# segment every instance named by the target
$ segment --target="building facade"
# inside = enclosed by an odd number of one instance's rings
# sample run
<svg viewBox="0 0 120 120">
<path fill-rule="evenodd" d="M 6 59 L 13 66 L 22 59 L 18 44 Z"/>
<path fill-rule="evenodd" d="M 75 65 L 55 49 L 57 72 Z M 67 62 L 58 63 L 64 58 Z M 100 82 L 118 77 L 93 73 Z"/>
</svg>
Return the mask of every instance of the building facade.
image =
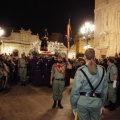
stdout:
<svg viewBox="0 0 120 120">
<path fill-rule="evenodd" d="M 77 35 L 75 36 L 74 41 L 76 46 L 76 55 L 78 55 L 79 56 L 80 55 L 82 57 L 85 51 L 86 41 L 85 40 L 83 40 L 83 38 L 81 36 Z M 88 45 L 90 45 L 91 47 L 93 47 L 94 39 L 93 39 L 93 35 L 92 35 L 92 38 L 88 41 Z M 79 54 L 79 55 L 78 54 Z"/>
<path fill-rule="evenodd" d="M 94 10 L 95 15 L 94 22 L 95 22 L 95 26 L 94 41 L 94 46 L 96 53 L 96 57 L 99 58 L 103 57 L 101 58 L 112 56 L 114 56 L 120 53 L 120 21 L 120 0 L 95 0 L 95 12 Z"/>
<path fill-rule="evenodd" d="M 1 43 L 0 49 L 1 47 L 0 51 L 1 49 L 0 53 L 2 54 L 2 53 L 6 54 L 5 53 L 9 55 L 10 54 L 14 54 L 18 56 L 22 56 L 21 55 L 24 51 L 25 55 L 28 55 L 30 51 L 33 47 L 33 42 L 40 41 L 38 34 L 37 35 L 33 35 L 31 31 L 29 30 L 25 30 L 21 28 L 21 30 L 17 32 L 14 32 L 12 29 L 11 35 L 8 37 L 1 37 L 2 45 Z"/>
<path fill-rule="evenodd" d="M 40 47 L 41 41 L 38 34 L 36 35 L 32 34 L 31 30 L 24 30 L 22 27 L 21 30 L 16 32 L 12 30 L 12 31 L 9 37 L 1 37 L 0 40 L 2 44 L 0 46 L 0 54 L 8 54 L 6 55 L 15 54 L 13 55 L 21 57 L 21 54 L 24 52 L 26 56 L 30 54 L 28 53 L 31 53 L 31 51 L 36 50 L 37 50 L 40 55 L 41 53 L 42 55 L 43 51 L 40 51 Z M 53 54 L 57 51 L 66 53 L 67 55 L 67 49 L 64 45 L 63 43 L 57 42 L 58 38 L 59 38 L 59 34 L 57 33 L 55 36 L 55 32 L 53 36 L 54 39 L 47 41 L 48 45 L 48 51 L 52 54 Z M 73 53 L 73 49 L 72 52 L 70 53 Z"/>
</svg>

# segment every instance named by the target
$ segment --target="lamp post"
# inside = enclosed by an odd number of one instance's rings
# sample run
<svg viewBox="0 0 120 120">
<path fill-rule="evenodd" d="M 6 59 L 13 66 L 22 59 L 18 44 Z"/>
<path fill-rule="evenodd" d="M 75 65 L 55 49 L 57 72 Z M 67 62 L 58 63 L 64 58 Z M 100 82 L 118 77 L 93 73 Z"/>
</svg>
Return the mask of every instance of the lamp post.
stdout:
<svg viewBox="0 0 120 120">
<path fill-rule="evenodd" d="M 91 40 L 91 34 L 94 30 L 95 28 L 94 24 L 93 24 L 89 22 L 85 22 L 85 24 L 81 27 L 80 32 L 83 34 L 83 38 L 86 42 L 86 46 L 84 46 L 84 50 L 85 49 L 92 47 L 88 44 L 89 40 Z"/>
<path fill-rule="evenodd" d="M 0 26 L 0 55 L 1 53 L 1 46 L 2 42 L 1 37 L 4 33 L 4 32 L 3 28 L 2 30 Z"/>
</svg>

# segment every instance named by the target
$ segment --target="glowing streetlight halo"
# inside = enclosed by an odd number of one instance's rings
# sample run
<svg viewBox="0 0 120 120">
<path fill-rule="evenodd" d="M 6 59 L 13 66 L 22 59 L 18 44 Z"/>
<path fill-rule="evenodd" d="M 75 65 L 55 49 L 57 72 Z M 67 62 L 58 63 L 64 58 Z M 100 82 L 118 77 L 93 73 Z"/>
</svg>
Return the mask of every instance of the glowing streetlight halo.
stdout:
<svg viewBox="0 0 120 120">
<path fill-rule="evenodd" d="M 0 55 L 1 53 L 1 48 L 2 42 L 1 37 L 4 33 L 4 32 L 3 28 L 2 30 L 0 26 Z"/>
<path fill-rule="evenodd" d="M 81 27 L 80 31 L 83 35 L 83 39 L 86 41 L 86 45 L 84 47 L 85 50 L 89 48 L 91 48 L 91 47 L 88 43 L 89 40 L 91 40 L 91 34 L 95 29 L 95 25 L 90 22 L 85 22 L 83 26 Z"/>
<path fill-rule="evenodd" d="M 89 22 L 85 22 L 85 24 L 80 28 L 80 32 L 83 34 L 89 34 L 95 30 L 95 25 Z"/>
<path fill-rule="evenodd" d="M 89 45 L 85 45 L 84 48 L 85 50 L 89 48 L 93 48 Z"/>
<path fill-rule="evenodd" d="M 91 24 L 90 29 L 91 33 L 92 32 L 95 30 L 95 25 L 93 24 Z"/>
<path fill-rule="evenodd" d="M 83 26 L 80 30 L 80 31 L 83 35 L 85 32 L 85 27 Z"/>
<path fill-rule="evenodd" d="M 90 22 L 85 22 L 85 28 L 90 28 L 91 25 Z"/>
<path fill-rule="evenodd" d="M 0 37 L 4 34 L 4 30 L 3 29 L 2 30 L 0 26 Z"/>
</svg>

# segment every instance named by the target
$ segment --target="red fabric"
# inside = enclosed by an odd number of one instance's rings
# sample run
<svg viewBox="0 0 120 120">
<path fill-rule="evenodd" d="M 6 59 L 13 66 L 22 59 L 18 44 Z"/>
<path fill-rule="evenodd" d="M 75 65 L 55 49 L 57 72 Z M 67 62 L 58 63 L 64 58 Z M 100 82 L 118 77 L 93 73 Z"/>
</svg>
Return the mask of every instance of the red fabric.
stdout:
<svg viewBox="0 0 120 120">
<path fill-rule="evenodd" d="M 90 66 L 92 66 L 92 59 L 90 62 Z"/>
<path fill-rule="evenodd" d="M 62 69 L 62 65 L 58 64 L 56 64 L 56 67 L 59 69 L 57 69 L 59 73 L 64 74 L 64 70 Z"/>
</svg>

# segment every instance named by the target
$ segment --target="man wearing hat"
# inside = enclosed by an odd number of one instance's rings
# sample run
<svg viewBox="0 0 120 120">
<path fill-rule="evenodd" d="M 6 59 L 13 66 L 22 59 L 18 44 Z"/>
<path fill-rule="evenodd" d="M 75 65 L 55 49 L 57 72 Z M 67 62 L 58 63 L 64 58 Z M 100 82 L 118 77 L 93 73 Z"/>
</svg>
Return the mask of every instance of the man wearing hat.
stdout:
<svg viewBox="0 0 120 120">
<path fill-rule="evenodd" d="M 57 62 L 54 64 L 53 65 L 51 70 L 50 85 L 52 85 L 53 89 L 53 98 L 54 102 L 52 108 L 56 108 L 57 103 L 58 101 L 58 107 L 61 109 L 63 109 L 63 106 L 61 104 L 61 100 L 63 96 L 62 94 L 65 86 L 65 76 L 66 68 L 72 69 L 72 66 L 68 60 L 67 56 L 66 59 L 66 63 L 63 62 L 63 58 L 61 54 L 59 54 L 57 58 Z"/>
<path fill-rule="evenodd" d="M 84 65 L 77 69 L 76 74 L 74 78 L 74 82 L 72 88 L 71 94 L 70 96 L 70 100 L 73 111 L 74 112 L 78 111 L 78 115 L 80 120 L 99 120 L 100 118 L 100 114 L 101 108 L 103 105 L 106 99 L 108 87 L 108 83 L 106 79 L 105 78 L 105 68 L 101 66 L 96 64 L 94 61 L 95 53 L 94 49 L 90 48 L 89 48 L 85 51 L 84 58 L 86 65 Z"/>
</svg>

